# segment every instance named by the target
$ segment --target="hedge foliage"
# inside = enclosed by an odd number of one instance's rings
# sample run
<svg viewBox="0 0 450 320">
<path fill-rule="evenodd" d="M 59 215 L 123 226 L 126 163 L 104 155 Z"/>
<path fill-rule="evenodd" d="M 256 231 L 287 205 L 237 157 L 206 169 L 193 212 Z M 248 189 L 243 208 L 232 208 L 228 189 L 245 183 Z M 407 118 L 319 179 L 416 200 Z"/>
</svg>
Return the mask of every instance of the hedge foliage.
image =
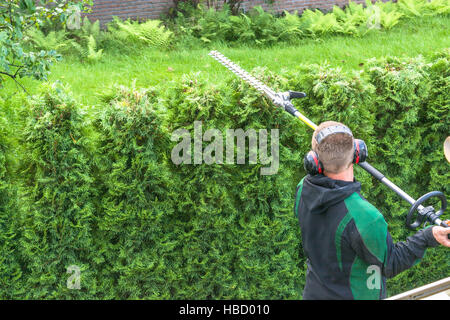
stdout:
<svg viewBox="0 0 450 320">
<path fill-rule="evenodd" d="M 20 167 L 8 171 L 7 148 L 14 133 L 0 130 L 0 260 L 0 298 L 179 299 L 301 299 L 306 269 L 298 223 L 293 214 L 295 186 L 304 175 L 302 159 L 310 147 L 311 130 L 271 104 L 243 82 L 230 75 L 221 83 L 208 83 L 200 74 L 184 75 L 182 80 L 146 89 L 118 87 L 104 94 L 101 111 L 83 109 L 61 85 L 46 85 L 40 94 L 28 101 L 17 147 Z M 414 197 L 435 189 L 450 194 L 450 175 L 441 146 L 448 133 L 450 118 L 450 53 L 447 49 L 426 62 L 422 57 L 404 59 L 390 58 L 366 61 L 363 73 L 347 74 L 326 65 L 304 65 L 293 71 L 276 74 L 259 67 L 252 72 L 276 90 L 304 90 L 309 96 L 295 104 L 316 123 L 328 120 L 343 121 L 368 144 L 370 162 Z M 178 143 L 170 138 L 176 129 L 188 129 L 193 134 L 195 121 L 202 121 L 203 131 L 215 127 L 225 136 L 225 129 L 279 129 L 280 165 L 277 175 L 260 175 L 261 164 L 174 164 L 170 157 L 172 148 Z M 408 205 L 358 167 L 356 174 L 363 186 L 363 193 L 385 216 L 395 242 L 402 240 L 412 232 L 404 227 Z M 428 249 L 422 262 L 388 282 L 388 294 L 395 294 L 448 276 L 448 250 L 441 248 Z M 67 267 L 77 265 L 81 271 L 81 290 L 67 289 Z M 2 107 L 1 121 L 7 121 L 7 116 Z"/>
<path fill-rule="evenodd" d="M 11 157 L 7 156 L 11 153 L 11 142 L 9 138 L 13 133 L 10 129 L 9 110 L 5 108 L 4 101 L 0 100 L 0 103 L 2 111 L 0 115 L 0 287 L 6 287 L 15 288 L 18 279 L 21 275 L 19 262 L 15 253 L 16 240 L 18 237 L 18 230 L 16 204 L 16 193 L 17 189 L 12 180 L 13 179 Z M 10 298 L 12 294 L 15 290 L 8 290 L 4 295 L 2 291 L 1 297 Z"/>
</svg>

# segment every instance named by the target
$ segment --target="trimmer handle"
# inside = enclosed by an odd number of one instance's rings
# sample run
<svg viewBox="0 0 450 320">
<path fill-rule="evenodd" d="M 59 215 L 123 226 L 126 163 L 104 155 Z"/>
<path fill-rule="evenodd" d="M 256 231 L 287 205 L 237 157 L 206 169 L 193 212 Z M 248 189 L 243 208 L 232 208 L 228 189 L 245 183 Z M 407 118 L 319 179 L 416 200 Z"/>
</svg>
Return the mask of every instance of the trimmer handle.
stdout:
<svg viewBox="0 0 450 320">
<path fill-rule="evenodd" d="M 289 92 L 289 97 L 290 99 L 303 98 L 307 96 L 306 93 L 302 92 L 291 91 L 287 91 Z"/>
<path fill-rule="evenodd" d="M 407 215 L 406 226 L 410 229 L 414 229 L 420 226 L 423 222 L 428 221 L 434 224 L 438 224 L 444 227 L 450 227 L 444 222 L 440 222 L 439 217 L 443 214 L 446 209 L 447 205 L 447 201 L 445 196 L 442 192 L 438 191 L 432 191 L 422 196 L 414 202 L 409 211 Z M 433 197 L 437 197 L 441 202 L 441 208 L 436 212 L 434 208 L 430 206 L 423 208 L 423 207 L 419 209 L 419 206 L 427 200 Z M 414 211 L 417 211 L 417 216 L 413 222 Z"/>
</svg>

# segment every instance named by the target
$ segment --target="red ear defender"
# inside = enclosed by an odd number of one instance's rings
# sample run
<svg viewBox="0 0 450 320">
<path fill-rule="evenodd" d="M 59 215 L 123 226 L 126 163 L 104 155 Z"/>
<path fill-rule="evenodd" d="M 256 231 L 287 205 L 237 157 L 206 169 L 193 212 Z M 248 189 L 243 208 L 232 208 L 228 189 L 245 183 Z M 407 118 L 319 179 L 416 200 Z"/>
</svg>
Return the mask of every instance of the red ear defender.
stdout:
<svg viewBox="0 0 450 320">
<path fill-rule="evenodd" d="M 313 151 L 309 151 L 304 158 L 304 167 L 307 173 L 311 175 L 314 175 L 323 173 L 323 166 L 319 159 L 317 154 Z"/>
<path fill-rule="evenodd" d="M 368 150 L 366 145 L 364 141 L 359 139 L 354 139 L 354 152 L 353 163 L 358 164 L 366 161 L 368 154 Z"/>
</svg>

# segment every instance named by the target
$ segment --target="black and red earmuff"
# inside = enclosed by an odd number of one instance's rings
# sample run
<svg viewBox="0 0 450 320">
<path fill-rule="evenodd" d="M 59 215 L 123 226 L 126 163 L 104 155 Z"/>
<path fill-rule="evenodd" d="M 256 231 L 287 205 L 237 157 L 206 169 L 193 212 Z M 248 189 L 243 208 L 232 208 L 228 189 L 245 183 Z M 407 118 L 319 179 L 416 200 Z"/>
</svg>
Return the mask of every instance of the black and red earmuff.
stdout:
<svg viewBox="0 0 450 320">
<path fill-rule="evenodd" d="M 311 175 L 323 174 L 323 166 L 318 157 L 317 153 L 312 150 L 308 152 L 304 158 L 304 165 L 305 171 Z"/>
<path fill-rule="evenodd" d="M 366 161 L 366 160 L 368 156 L 368 150 L 366 145 L 364 141 L 359 139 L 354 139 L 354 153 L 353 162 L 354 164 L 358 164 Z"/>
</svg>

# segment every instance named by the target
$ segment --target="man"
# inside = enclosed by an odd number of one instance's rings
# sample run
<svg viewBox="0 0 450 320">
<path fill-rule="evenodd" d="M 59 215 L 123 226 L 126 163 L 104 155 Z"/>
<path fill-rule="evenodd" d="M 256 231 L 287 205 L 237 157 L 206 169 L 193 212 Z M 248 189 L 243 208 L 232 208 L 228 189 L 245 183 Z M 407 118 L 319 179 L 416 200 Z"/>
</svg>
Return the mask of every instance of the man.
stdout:
<svg viewBox="0 0 450 320">
<path fill-rule="evenodd" d="M 355 180 L 353 172 L 354 140 L 350 130 L 342 124 L 337 122 L 328 121 L 319 125 L 312 136 L 312 148 L 323 166 L 323 173 L 308 175 L 300 182 L 297 188 L 295 210 L 300 224 L 304 251 L 307 257 L 307 271 L 303 299 L 382 299 L 386 297 L 386 278 L 392 277 L 416 264 L 423 256 L 427 247 L 433 247 L 441 244 L 450 248 L 450 241 L 447 237 L 450 232 L 450 228 L 434 226 L 419 231 L 404 242 L 394 243 L 387 229 L 387 224 L 380 212 L 360 195 L 361 184 Z"/>
</svg>

